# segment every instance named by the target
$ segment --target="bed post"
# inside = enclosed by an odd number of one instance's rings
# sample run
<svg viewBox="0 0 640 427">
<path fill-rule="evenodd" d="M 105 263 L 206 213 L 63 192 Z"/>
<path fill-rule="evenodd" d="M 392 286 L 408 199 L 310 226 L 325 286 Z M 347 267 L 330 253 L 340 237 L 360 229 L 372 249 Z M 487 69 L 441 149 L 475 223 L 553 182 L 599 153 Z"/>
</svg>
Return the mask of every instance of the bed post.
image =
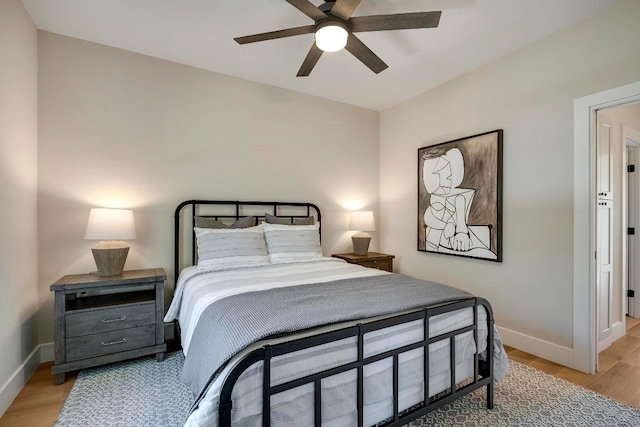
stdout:
<svg viewBox="0 0 640 427">
<path fill-rule="evenodd" d="M 226 426 L 231 426 L 232 394 L 233 388 L 241 374 L 250 366 L 255 363 L 263 361 L 265 357 L 265 353 L 264 348 L 258 348 L 247 355 L 230 373 L 223 385 L 220 393 L 219 416 L 219 424 L 221 427 Z"/>
<path fill-rule="evenodd" d="M 271 395 L 270 391 L 271 387 L 271 360 L 272 354 L 270 345 L 263 346 L 263 375 L 262 386 L 263 390 L 262 401 L 262 427 L 270 427 L 271 415 L 270 413 L 271 409 Z"/>
<path fill-rule="evenodd" d="M 483 298 L 478 298 L 478 302 L 485 308 L 487 317 L 487 325 L 488 329 L 487 333 L 486 362 L 484 365 L 485 376 L 491 378 L 487 386 L 487 400 L 486 405 L 488 409 L 493 409 L 494 405 L 494 378 L 493 374 L 494 366 L 494 348 L 493 344 L 494 340 L 494 318 L 492 308 L 488 301 Z"/>
</svg>

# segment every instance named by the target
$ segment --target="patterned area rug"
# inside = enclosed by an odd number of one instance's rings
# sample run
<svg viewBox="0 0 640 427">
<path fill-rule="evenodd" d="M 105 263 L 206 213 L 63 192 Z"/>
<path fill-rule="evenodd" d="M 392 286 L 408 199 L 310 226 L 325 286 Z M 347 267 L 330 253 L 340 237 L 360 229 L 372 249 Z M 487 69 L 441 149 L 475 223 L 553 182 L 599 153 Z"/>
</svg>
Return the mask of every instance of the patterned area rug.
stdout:
<svg viewBox="0 0 640 427">
<path fill-rule="evenodd" d="M 430 414 L 410 424 L 412 427 L 433 426 L 493 427 L 502 426 L 554 427 L 558 426 L 589 427 L 603 426 L 635 427 L 640 426 L 640 411 L 511 360 L 509 372 L 504 380 L 495 386 L 495 405 L 493 410 L 486 410 L 485 390 L 481 389 Z M 170 353 L 164 362 L 158 363 L 151 357 L 84 370 L 78 376 L 56 423 L 55 427 L 134 427 L 181 426 L 186 418 L 191 404 L 191 394 L 179 379 L 183 358 L 180 352 Z"/>
<path fill-rule="evenodd" d="M 82 370 L 78 376 L 53 427 L 122 427 L 163 426 L 170 427 L 183 425 L 188 414 L 193 397 L 188 387 L 179 380 L 184 358 L 181 352 L 168 353 L 164 362 L 157 362 L 154 356 Z"/>
<path fill-rule="evenodd" d="M 494 408 L 490 410 L 486 409 L 486 389 L 482 388 L 450 404 L 411 423 L 410 427 L 437 426 L 492 427 L 497 426 L 555 427 L 560 426 L 585 427 L 640 427 L 640 411 L 596 393 L 517 362 L 510 361 L 509 371 L 503 380 L 494 386 Z"/>
</svg>

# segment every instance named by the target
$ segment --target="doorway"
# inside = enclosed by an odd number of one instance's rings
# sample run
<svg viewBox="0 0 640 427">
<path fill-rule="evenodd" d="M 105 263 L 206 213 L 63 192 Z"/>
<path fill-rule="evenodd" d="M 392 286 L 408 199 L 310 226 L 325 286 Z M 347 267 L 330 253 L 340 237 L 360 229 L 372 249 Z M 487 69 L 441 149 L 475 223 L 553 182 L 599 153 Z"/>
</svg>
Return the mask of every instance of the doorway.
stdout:
<svg viewBox="0 0 640 427">
<path fill-rule="evenodd" d="M 627 283 L 627 304 L 626 311 L 628 316 L 640 319 L 640 131 L 634 126 L 623 125 L 622 136 L 627 162 L 627 185 L 626 189 L 627 199 L 627 255 L 626 259 Z M 640 114 L 640 106 L 637 113 Z"/>
<path fill-rule="evenodd" d="M 596 112 L 603 109 L 640 102 L 640 81 L 631 84 L 579 98 L 574 101 L 574 239 L 573 312 L 573 355 L 571 367 L 590 373 L 596 373 L 598 336 L 597 331 L 596 239 L 597 231 L 596 215 L 595 150 Z"/>
<path fill-rule="evenodd" d="M 640 102 L 626 105 L 604 108 L 596 111 L 595 155 L 596 215 L 596 303 L 597 349 L 598 353 L 607 348 L 615 341 L 625 335 L 626 327 L 626 317 L 629 313 L 629 305 L 634 305 L 637 271 L 638 265 L 636 251 L 639 236 L 634 232 L 640 222 L 637 206 L 638 173 L 635 167 L 640 142 L 632 138 L 640 127 Z"/>
</svg>

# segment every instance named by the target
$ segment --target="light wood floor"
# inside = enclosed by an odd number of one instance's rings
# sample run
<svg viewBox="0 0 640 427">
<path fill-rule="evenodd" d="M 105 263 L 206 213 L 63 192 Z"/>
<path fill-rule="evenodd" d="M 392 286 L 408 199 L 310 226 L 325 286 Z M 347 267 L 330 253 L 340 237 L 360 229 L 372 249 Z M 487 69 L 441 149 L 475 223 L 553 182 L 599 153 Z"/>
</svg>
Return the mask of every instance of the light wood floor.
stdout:
<svg viewBox="0 0 640 427">
<path fill-rule="evenodd" d="M 20 426 L 41 427 L 50 427 L 54 424 L 75 379 L 75 374 L 68 374 L 64 384 L 56 386 L 53 377 L 50 372 L 51 361 L 40 365 L 7 410 L 0 420 L 0 427 L 16 427 Z"/>
<path fill-rule="evenodd" d="M 611 347 L 599 354 L 600 371 L 593 376 L 579 372 L 510 347 L 504 347 L 510 359 L 520 362 L 565 380 L 579 385 L 640 409 L 640 336 L 640 319 L 627 318 L 627 334 L 622 338 L 614 342 Z M 50 373 L 51 363 L 43 363 L 37 370 L 0 420 L 0 427 L 28 426 L 33 427 L 50 427 L 54 424 L 75 379 L 75 375 L 67 375 L 68 379 L 63 385 L 55 386 L 53 377 Z"/>
<path fill-rule="evenodd" d="M 504 347 L 510 360 L 514 360 L 530 366 L 562 379 L 594 391 L 634 407 L 640 409 L 640 360 L 640 319 L 631 318 L 627 317 L 627 332 L 625 336 L 617 340 L 608 348 L 599 354 L 599 371 L 594 375 L 586 374 L 509 347 Z"/>
</svg>

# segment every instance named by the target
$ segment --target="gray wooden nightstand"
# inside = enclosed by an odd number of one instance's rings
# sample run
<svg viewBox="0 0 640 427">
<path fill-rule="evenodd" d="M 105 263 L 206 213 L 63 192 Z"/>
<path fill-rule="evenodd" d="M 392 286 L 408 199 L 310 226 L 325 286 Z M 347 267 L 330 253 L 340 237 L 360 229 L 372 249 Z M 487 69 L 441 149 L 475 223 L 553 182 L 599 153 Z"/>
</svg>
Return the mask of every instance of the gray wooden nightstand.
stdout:
<svg viewBox="0 0 640 427">
<path fill-rule="evenodd" d="M 157 361 L 163 361 L 166 349 L 163 320 L 164 310 L 164 282 L 167 276 L 163 268 L 125 271 L 119 276 L 102 277 L 92 274 L 66 275 L 51 285 L 50 289 L 55 292 L 54 312 L 55 344 L 55 360 L 50 372 L 55 375 L 55 384 L 62 384 L 65 380 L 65 373 L 89 367 L 130 359 L 155 353 Z"/>
<path fill-rule="evenodd" d="M 333 254 L 332 257 L 340 258 L 350 263 L 391 272 L 393 271 L 393 260 L 396 256 L 392 255 L 374 252 L 369 252 L 365 255 L 357 255 L 353 253 Z"/>
</svg>

